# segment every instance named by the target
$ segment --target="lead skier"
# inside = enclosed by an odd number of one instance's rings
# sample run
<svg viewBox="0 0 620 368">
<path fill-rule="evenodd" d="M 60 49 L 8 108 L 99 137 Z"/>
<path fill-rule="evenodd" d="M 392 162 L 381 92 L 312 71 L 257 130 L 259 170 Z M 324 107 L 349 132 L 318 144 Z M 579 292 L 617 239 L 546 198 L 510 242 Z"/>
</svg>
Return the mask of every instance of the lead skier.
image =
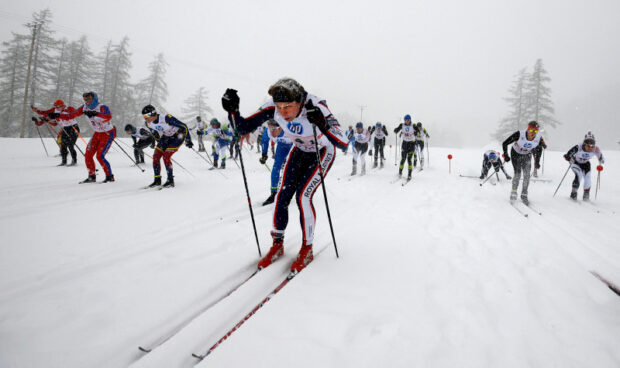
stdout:
<svg viewBox="0 0 620 368">
<path fill-rule="evenodd" d="M 306 92 L 303 86 L 292 78 L 281 78 L 267 90 L 273 100 L 262 105 L 256 113 L 248 117 L 242 117 L 239 112 L 239 97 L 235 89 L 227 89 L 222 98 L 222 106 L 228 113 L 228 118 L 241 135 L 248 134 L 270 119 L 274 119 L 284 131 L 285 136 L 293 141 L 293 147 L 289 153 L 284 167 L 280 186 L 276 196 L 273 217 L 273 228 L 271 232 L 273 243 L 268 253 L 258 263 L 259 270 L 266 267 L 283 255 L 284 235 L 288 222 L 288 207 L 294 194 L 299 209 L 302 232 L 302 243 L 298 256 L 291 266 L 291 272 L 299 272 L 313 260 L 312 246 L 315 228 L 315 212 L 312 199 L 321 182 L 316 152 L 317 148 L 313 132 L 313 124 L 321 131 L 317 135 L 322 173 L 326 175 L 335 159 L 336 147 L 344 148 L 348 141 L 340 129 L 338 122 L 328 108 L 325 101 Z"/>
</svg>

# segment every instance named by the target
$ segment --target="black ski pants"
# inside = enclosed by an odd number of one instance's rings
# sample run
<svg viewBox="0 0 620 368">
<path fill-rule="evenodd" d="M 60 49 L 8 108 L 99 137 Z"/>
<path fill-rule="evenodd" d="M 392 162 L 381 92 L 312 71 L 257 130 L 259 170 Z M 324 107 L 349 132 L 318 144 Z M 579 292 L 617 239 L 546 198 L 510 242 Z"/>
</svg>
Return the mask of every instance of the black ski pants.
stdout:
<svg viewBox="0 0 620 368">
<path fill-rule="evenodd" d="M 522 194 L 527 194 L 529 185 L 531 168 L 531 153 L 525 154 L 521 154 L 516 152 L 513 147 L 511 150 L 511 160 L 513 167 L 514 172 L 514 176 L 512 182 L 512 190 L 515 191 L 518 189 L 520 178 L 521 180 L 521 174 L 523 174 Z"/>
</svg>

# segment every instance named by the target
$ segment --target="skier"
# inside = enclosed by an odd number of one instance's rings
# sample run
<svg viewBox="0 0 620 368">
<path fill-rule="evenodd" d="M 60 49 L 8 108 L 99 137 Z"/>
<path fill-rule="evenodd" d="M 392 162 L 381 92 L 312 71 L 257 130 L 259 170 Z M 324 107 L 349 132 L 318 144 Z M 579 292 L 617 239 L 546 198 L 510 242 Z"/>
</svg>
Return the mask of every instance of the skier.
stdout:
<svg viewBox="0 0 620 368">
<path fill-rule="evenodd" d="M 571 168 L 575 174 L 575 177 L 572 184 L 572 188 L 570 196 L 571 199 L 576 200 L 581 179 L 584 181 L 583 201 L 589 201 L 589 195 L 591 187 L 591 169 L 590 160 L 594 155 L 598 158 L 600 166 L 605 163 L 602 153 L 596 144 L 595 139 L 592 133 L 588 132 L 585 137 L 583 142 L 572 147 L 564 156 L 565 159 L 571 163 Z"/>
<path fill-rule="evenodd" d="M 260 153 L 262 149 L 262 145 L 263 137 L 264 134 L 266 129 L 264 125 L 262 125 L 258 128 L 257 133 L 256 142 L 257 148 L 257 152 Z"/>
<path fill-rule="evenodd" d="M 130 124 L 125 125 L 125 132 L 130 135 L 133 141 L 134 155 L 136 163 L 144 163 L 144 154 L 143 149 L 149 146 L 152 148 L 154 148 L 155 141 L 150 131 L 144 127 L 137 127 L 137 128 Z"/>
<path fill-rule="evenodd" d="M 484 179 L 487 175 L 490 168 L 493 167 L 496 174 L 501 169 L 505 175 L 507 180 L 511 180 L 511 176 L 507 174 L 504 168 L 500 157 L 498 152 L 491 150 L 489 150 L 484 153 L 483 157 L 482 170 L 481 174 L 480 179 Z"/>
<path fill-rule="evenodd" d="M 229 114 L 229 120 L 236 123 L 236 127 L 241 134 L 249 133 L 269 119 L 276 120 L 288 138 L 292 140 L 294 146 L 289 153 L 283 171 L 281 184 L 275 199 L 272 236 L 273 244 L 267 255 L 258 262 L 259 269 L 264 268 L 283 255 L 284 234 L 288 221 L 288 207 L 293 196 L 296 195 L 296 202 L 299 209 L 302 232 L 302 244 L 299 254 L 291 266 L 291 272 L 299 272 L 313 260 L 312 246 L 315 227 L 315 213 L 312 199 L 321 182 L 321 172 L 326 175 L 334 160 L 336 153 L 335 145 L 342 149 L 346 146 L 347 141 L 335 118 L 328 108 L 325 101 L 308 93 L 297 81 L 289 78 L 281 78 L 267 90 L 273 100 L 261 106 L 258 112 L 244 119 L 239 113 L 239 98 L 235 89 L 228 89 L 222 98 L 222 106 Z M 318 142 L 314 141 L 314 126 L 320 130 L 317 134 Z M 321 170 L 319 170 L 316 150 L 319 150 Z"/>
<path fill-rule="evenodd" d="M 523 181 L 521 195 L 521 199 L 526 205 L 529 204 L 528 195 L 528 189 L 530 177 L 531 165 L 531 153 L 533 149 L 537 147 L 542 139 L 542 135 L 539 132 L 539 124 L 535 121 L 529 121 L 527 129 L 517 131 L 507 138 L 502 144 L 505 162 L 512 161 L 514 176 L 512 180 L 512 189 L 510 197 L 510 201 L 515 201 L 517 197 L 517 191 L 522 173 L 523 175 Z M 511 143 L 514 143 L 509 156 L 507 149 Z"/>
<path fill-rule="evenodd" d="M 534 158 L 534 167 L 532 175 L 534 177 L 538 177 L 538 169 L 541 167 L 540 162 L 543 150 L 547 148 L 547 146 L 543 138 L 540 143 L 537 147 L 532 150 L 532 154 Z"/>
<path fill-rule="evenodd" d="M 378 160 L 380 157 L 380 168 L 384 168 L 384 159 L 385 161 L 384 150 L 385 144 L 388 133 L 386 127 L 381 122 L 377 122 L 370 130 L 370 135 L 374 134 L 374 161 L 373 168 L 376 168 L 378 165 Z"/>
<path fill-rule="evenodd" d="M 193 146 L 187 125 L 169 114 L 165 115 L 158 114 L 154 106 L 148 104 L 142 110 L 142 114 L 145 120 L 146 127 L 150 130 L 157 141 L 157 145 L 153 155 L 153 161 L 154 181 L 147 187 L 155 187 L 161 185 L 161 168 L 160 163 L 162 156 L 167 174 L 167 180 L 162 187 L 175 187 L 172 162 L 171 158 L 173 154 L 177 152 L 180 147 L 184 142 L 188 148 L 192 148 Z"/>
<path fill-rule="evenodd" d="M 40 110 L 32 106 L 32 111 L 45 118 L 47 118 L 47 122 L 54 126 L 60 125 L 61 129 L 60 136 L 60 145 L 61 163 L 57 166 L 63 166 L 67 165 L 67 157 L 70 152 L 73 161 L 67 166 L 73 166 L 77 164 L 77 153 L 74 146 L 75 146 L 78 136 L 78 132 L 80 131 L 77 121 L 75 119 L 65 120 L 58 119 L 61 114 L 69 114 L 75 112 L 74 108 L 70 106 L 66 106 L 62 99 L 59 99 L 54 102 L 53 108 L 46 110 Z"/>
<path fill-rule="evenodd" d="M 424 127 L 423 129 L 422 123 L 418 122 L 415 127 L 415 131 L 416 147 L 414 155 L 414 168 L 416 165 L 418 155 L 420 158 L 420 170 L 422 170 L 424 165 L 424 153 L 425 143 L 424 138 L 431 138 Z"/>
<path fill-rule="evenodd" d="M 233 139 L 233 134 L 228 129 L 226 125 L 222 126 L 220 122 L 214 117 L 210 122 L 210 127 L 207 129 L 206 134 L 210 134 L 214 137 L 213 152 L 213 160 L 214 164 L 213 168 L 218 168 L 218 163 L 218 159 L 221 157 L 221 164 L 219 168 L 224 169 L 226 168 L 226 151 L 229 150 L 229 146 Z"/>
<path fill-rule="evenodd" d="M 342 149 L 345 155 L 348 153 L 348 149 L 351 144 L 354 143 L 354 131 L 352 126 L 350 124 L 345 134 L 345 137 L 347 137 L 347 145 L 346 147 Z"/>
<path fill-rule="evenodd" d="M 199 148 L 198 149 L 199 152 L 205 152 L 205 149 L 203 141 L 203 136 L 205 133 L 204 131 L 207 126 L 200 116 L 196 116 L 196 128 L 198 144 Z"/>
<path fill-rule="evenodd" d="M 415 129 L 412 124 L 411 118 L 412 117 L 408 114 L 404 116 L 404 123 L 399 124 L 399 126 L 394 129 L 394 133 L 401 132 L 402 140 L 402 144 L 401 159 L 399 169 L 399 177 L 401 177 L 405 161 L 406 159 L 408 163 L 408 176 L 407 180 L 411 180 L 413 167 L 415 166 L 415 162 L 412 163 L 412 157 L 415 153 L 415 148 L 417 144 L 415 138 Z"/>
<path fill-rule="evenodd" d="M 273 166 L 271 170 L 271 195 L 263 202 L 263 206 L 274 202 L 279 186 L 280 176 L 280 172 L 291 149 L 292 145 L 292 141 L 286 137 L 283 130 L 275 120 L 272 119 L 268 121 L 268 127 L 263 134 L 261 145 L 262 149 L 262 156 L 259 160 L 261 164 L 265 164 L 268 157 L 269 142 L 276 142 L 276 148 Z"/>
<path fill-rule="evenodd" d="M 353 153 L 352 162 L 352 169 L 351 176 L 356 175 L 357 171 L 357 166 L 358 156 L 361 160 L 361 175 L 365 175 L 366 167 L 365 156 L 368 149 L 368 144 L 370 140 L 371 133 L 364 127 L 362 122 L 358 122 L 355 126 L 354 139 Z"/>
<path fill-rule="evenodd" d="M 104 183 L 115 181 L 110 165 L 105 157 L 116 136 L 116 128 L 111 122 L 112 116 L 108 106 L 99 103 L 97 94 L 91 91 L 83 94 L 84 105 L 70 113 L 58 115 L 59 120 L 69 121 L 85 114 L 94 131 L 93 135 L 88 143 L 85 155 L 85 160 L 88 171 L 88 177 L 80 183 L 92 183 L 96 182 L 96 172 L 93 157 L 96 154 L 97 159 L 104 171 L 106 176 Z"/>
</svg>

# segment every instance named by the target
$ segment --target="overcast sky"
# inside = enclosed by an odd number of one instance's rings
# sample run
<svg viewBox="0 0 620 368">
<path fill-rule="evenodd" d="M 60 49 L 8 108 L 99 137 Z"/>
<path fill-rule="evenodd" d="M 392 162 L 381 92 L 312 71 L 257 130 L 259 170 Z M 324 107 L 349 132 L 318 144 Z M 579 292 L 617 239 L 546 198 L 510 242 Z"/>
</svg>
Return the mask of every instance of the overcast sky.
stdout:
<svg viewBox="0 0 620 368">
<path fill-rule="evenodd" d="M 146 76 L 146 66 L 158 52 L 163 52 L 170 65 L 167 77 L 170 95 L 166 106 L 173 114 L 187 97 L 202 85 L 209 90 L 210 101 L 218 117 L 223 117 L 219 99 L 228 86 L 239 90 L 242 114 L 250 114 L 266 100 L 268 85 L 283 76 L 290 76 L 302 83 L 309 92 L 326 99 L 332 111 L 347 124 L 359 117 L 363 105 L 363 122 L 371 124 L 381 120 L 392 127 L 408 113 L 434 131 L 455 136 L 465 145 L 480 145 L 489 141 L 488 134 L 508 111 L 504 98 L 517 72 L 524 67 L 531 68 L 539 57 L 550 74 L 557 119 L 565 124 L 554 136 L 581 139 L 586 129 L 592 129 L 615 150 L 620 139 L 620 115 L 617 111 L 620 95 L 620 0 L 561 0 L 377 1 L 244 1 L 152 0 L 95 2 L 67 0 L 0 0 L 0 40 L 9 40 L 11 31 L 25 32 L 21 25 L 30 19 L 32 12 L 48 7 L 52 12 L 56 36 L 74 40 L 84 33 L 97 54 L 110 39 L 116 42 L 129 35 L 133 59 L 132 77 L 136 80 Z"/>
</svg>

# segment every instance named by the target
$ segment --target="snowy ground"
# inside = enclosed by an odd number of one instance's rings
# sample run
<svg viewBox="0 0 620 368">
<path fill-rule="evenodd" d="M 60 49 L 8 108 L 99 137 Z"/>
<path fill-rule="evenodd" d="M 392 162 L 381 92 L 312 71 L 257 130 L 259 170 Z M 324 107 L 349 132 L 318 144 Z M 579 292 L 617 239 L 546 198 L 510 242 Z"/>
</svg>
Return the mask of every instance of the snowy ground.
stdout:
<svg viewBox="0 0 620 368">
<path fill-rule="evenodd" d="M 396 173 L 393 150 L 388 149 L 387 167 L 348 181 L 352 157 L 340 154 L 326 181 L 340 259 L 335 257 L 321 191 L 315 197 L 318 226 L 315 239 L 316 260 L 200 364 L 190 353 L 203 353 L 246 314 L 282 280 L 301 243 L 296 208 L 292 207 L 285 245 L 285 257 L 201 315 L 171 339 L 148 354 L 139 351 L 179 322 L 219 297 L 251 272 L 258 257 L 240 170 L 231 161 L 225 171 L 207 171 L 206 163 L 185 147 L 173 157 L 194 174 L 194 178 L 176 167 L 177 188 L 155 192 L 139 189 L 153 181 L 150 166 L 144 174 L 130 165 L 126 155 L 112 149 L 109 156 L 117 182 L 110 184 L 77 185 L 87 174 L 81 157 L 78 167 L 55 167 L 60 158 L 45 157 L 39 139 L 0 139 L 0 232 L 0 367 L 224 367 L 616 367 L 620 366 L 620 298 L 590 273 L 594 271 L 620 285 L 620 254 L 618 222 L 620 203 L 620 152 L 603 149 L 607 159 L 598 198 L 592 205 L 568 200 L 570 173 L 555 199 L 552 195 L 567 166 L 560 152 L 546 152 L 544 177 L 553 181 L 531 183 L 530 199 L 544 214 L 524 217 L 508 204 L 509 182 L 480 187 L 477 179 L 460 178 L 459 174 L 478 175 L 484 150 L 493 146 L 472 150 L 431 148 L 430 164 L 406 187 L 389 183 Z M 244 152 L 252 201 L 261 202 L 268 196 L 269 172 L 258 163 L 259 154 Z M 262 254 L 270 245 L 271 208 L 254 207 Z M 452 175 L 448 174 L 447 153 L 453 154 Z M 55 144 L 47 139 L 48 151 Z"/>
</svg>

